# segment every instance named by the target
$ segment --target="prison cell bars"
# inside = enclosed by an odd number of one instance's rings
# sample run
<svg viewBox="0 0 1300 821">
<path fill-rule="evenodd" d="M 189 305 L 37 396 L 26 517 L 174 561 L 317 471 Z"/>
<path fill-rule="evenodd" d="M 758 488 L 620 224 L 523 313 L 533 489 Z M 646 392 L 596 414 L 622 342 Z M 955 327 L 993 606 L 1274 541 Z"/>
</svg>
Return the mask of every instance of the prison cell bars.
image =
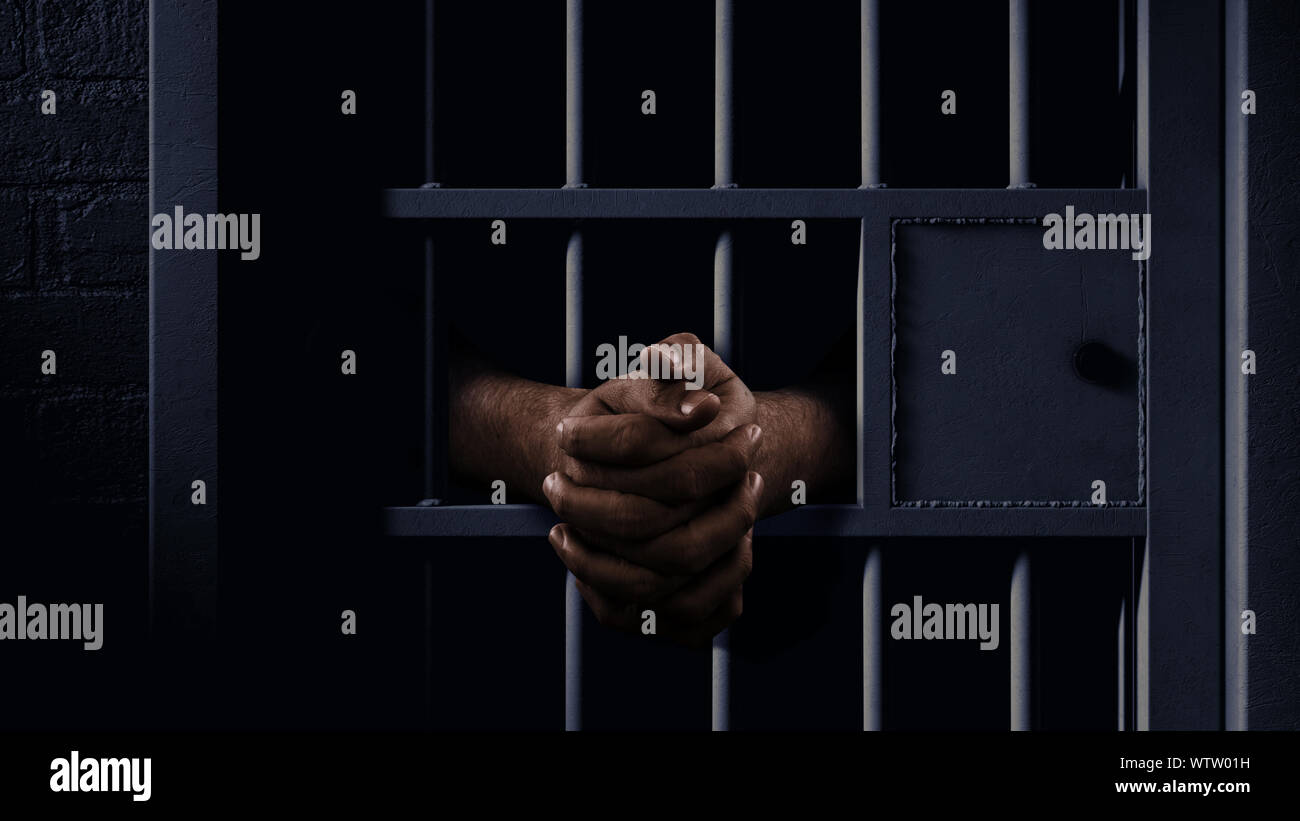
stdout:
<svg viewBox="0 0 1300 821">
<path fill-rule="evenodd" d="M 1023 189 L 1036 187 L 1030 182 L 1029 129 L 1029 0 L 1009 0 L 1009 188 Z M 1031 652 L 1032 576 L 1030 551 L 1026 549 L 1020 551 L 1013 567 L 1010 585 L 1009 619 L 1010 623 L 1010 729 L 1014 731 L 1032 729 L 1032 656 Z"/>
<path fill-rule="evenodd" d="M 714 162 L 714 189 L 736 188 L 733 167 L 734 156 L 733 131 L 734 126 L 732 41 L 733 37 L 733 0 L 715 0 Z M 713 347 L 720 359 L 734 364 L 735 355 L 734 312 L 735 301 L 731 231 L 724 226 L 716 241 L 714 256 L 714 312 Z M 727 731 L 730 726 L 730 630 L 724 630 L 714 638 L 712 645 L 711 726 L 714 731 Z"/>
<path fill-rule="evenodd" d="M 583 0 L 566 0 L 565 42 L 566 93 L 566 188 L 585 188 L 583 158 Z M 580 228 L 575 224 L 571 229 L 566 255 L 565 278 L 565 328 L 566 386 L 583 387 L 583 240 Z M 581 730 L 583 600 L 572 573 L 565 572 L 565 731 Z"/>
<path fill-rule="evenodd" d="M 445 440 L 439 429 L 443 416 L 439 411 L 438 375 L 440 371 L 439 337 L 443 325 L 434 319 L 437 308 L 435 266 L 435 241 L 431 227 L 425 237 L 424 304 L 425 325 L 424 332 L 424 361 L 425 416 L 423 429 L 425 462 L 424 495 L 427 504 L 434 504 L 445 487 L 446 451 L 440 452 L 440 446 Z M 435 128 L 434 112 L 435 92 L 434 68 L 435 62 L 435 0 L 425 0 L 425 110 L 424 157 L 425 187 L 437 187 L 434 144 Z M 425 634 L 424 659 L 426 719 L 431 722 L 433 715 L 432 685 L 434 666 L 433 628 L 434 572 L 432 556 L 426 556 L 423 565 Z"/>
<path fill-rule="evenodd" d="M 1032 727 L 1031 564 L 1029 551 L 1023 549 L 1016 557 L 1010 580 L 1010 727 L 1015 730 Z M 1009 0 L 1010 189 L 1034 188 L 1029 180 L 1028 125 L 1028 0 Z M 879 0 L 861 0 L 861 189 L 881 189 L 879 78 Z M 867 551 L 863 574 L 863 728 L 869 730 L 882 728 L 882 550 L 874 545 Z M 732 46 L 733 0 L 715 0 L 715 189 L 734 189 Z M 583 188 L 583 0 L 566 0 L 566 189 Z M 566 256 L 566 384 L 582 386 L 583 308 L 582 231 L 572 226 Z M 570 730 L 581 729 L 582 654 L 581 650 L 583 602 L 570 574 L 566 574 L 565 623 L 565 727 Z M 714 348 L 725 360 L 734 357 L 734 279 L 730 230 L 720 230 L 714 256 Z M 433 237 L 426 242 L 426 362 L 426 398 L 431 419 L 438 398 L 437 367 L 442 360 L 434 315 Z M 715 730 L 730 727 L 728 639 L 725 631 L 713 645 L 712 723 Z M 864 306 L 867 262 L 867 219 L 861 218 L 858 282 L 858 451 L 863 451 Z M 436 189 L 433 149 L 433 0 L 427 0 L 426 172 L 429 179 L 423 187 Z M 1135 626 L 1123 601 L 1118 620 L 1119 652 L 1120 728 L 1126 725 L 1124 690 L 1128 655 L 1124 643 Z M 442 471 L 437 467 L 441 429 L 430 426 L 425 455 L 435 457 L 426 469 L 427 505 L 436 504 Z M 1129 601 L 1140 601 L 1146 568 L 1143 562 L 1141 583 L 1135 577 Z M 864 464 L 858 464 L 858 505 L 865 504 Z M 427 646 L 426 673 L 431 672 L 431 643 Z M 431 584 L 431 565 L 426 565 L 426 587 Z M 1139 628 L 1135 633 L 1139 645 L 1144 638 Z"/>
<path fill-rule="evenodd" d="M 885 188 L 881 177 L 879 87 L 879 0 L 860 0 L 860 47 L 861 189 Z M 883 644 L 881 630 L 884 614 L 882 604 L 881 549 L 873 545 L 868 549 L 862 580 L 863 728 L 868 732 L 882 729 L 882 684 Z M 864 217 L 859 224 L 858 308 L 856 320 L 857 346 L 857 452 L 859 461 L 857 476 L 857 503 L 863 506 L 865 463 L 863 445 L 863 363 L 865 338 L 864 305 L 867 274 L 867 221 Z"/>
</svg>

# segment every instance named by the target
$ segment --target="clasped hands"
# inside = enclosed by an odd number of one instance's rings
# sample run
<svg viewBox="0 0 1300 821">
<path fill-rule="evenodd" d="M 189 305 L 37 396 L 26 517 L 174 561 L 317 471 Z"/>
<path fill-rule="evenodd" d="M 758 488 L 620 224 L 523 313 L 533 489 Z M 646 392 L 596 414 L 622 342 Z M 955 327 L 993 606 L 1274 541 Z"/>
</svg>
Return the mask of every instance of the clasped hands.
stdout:
<svg viewBox="0 0 1300 821">
<path fill-rule="evenodd" d="M 548 536 L 558 556 L 575 577 L 579 591 L 602 624 L 639 633 L 644 609 L 654 610 L 658 635 L 689 646 L 704 646 L 742 613 L 743 585 L 752 568 L 752 527 L 760 512 L 764 479 L 750 468 L 762 439 L 754 396 L 724 362 L 692 334 L 676 334 L 642 351 L 641 372 L 649 375 L 654 357 L 664 378 L 616 378 L 583 395 L 556 427 L 560 465 L 544 479 L 543 492 L 561 521 Z M 699 390 L 688 389 L 679 359 L 686 346 L 703 351 L 703 383 Z"/>
</svg>

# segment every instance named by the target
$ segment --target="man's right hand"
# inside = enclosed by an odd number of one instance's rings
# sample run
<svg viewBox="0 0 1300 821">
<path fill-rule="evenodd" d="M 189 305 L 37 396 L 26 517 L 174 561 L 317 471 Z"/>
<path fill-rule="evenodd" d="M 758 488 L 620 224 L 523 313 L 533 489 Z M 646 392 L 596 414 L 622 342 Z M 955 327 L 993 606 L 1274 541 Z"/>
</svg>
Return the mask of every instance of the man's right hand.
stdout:
<svg viewBox="0 0 1300 821">
<path fill-rule="evenodd" d="M 752 566 L 752 530 L 762 496 L 762 478 L 748 470 L 761 438 L 752 393 L 713 352 L 704 347 L 702 390 L 689 390 L 681 379 L 611 379 L 578 402 L 556 429 L 562 454 L 561 469 L 547 477 L 543 492 L 565 523 L 552 530 L 551 541 L 560 557 L 579 580 L 579 588 L 600 621 L 630 630 L 639 626 L 641 607 L 653 605 L 675 640 L 701 645 L 735 619 L 742 609 L 741 587 Z M 660 357 L 660 368 L 674 367 L 667 344 L 699 345 L 693 334 L 678 334 L 644 351 L 642 367 L 648 371 L 651 357 Z"/>
</svg>

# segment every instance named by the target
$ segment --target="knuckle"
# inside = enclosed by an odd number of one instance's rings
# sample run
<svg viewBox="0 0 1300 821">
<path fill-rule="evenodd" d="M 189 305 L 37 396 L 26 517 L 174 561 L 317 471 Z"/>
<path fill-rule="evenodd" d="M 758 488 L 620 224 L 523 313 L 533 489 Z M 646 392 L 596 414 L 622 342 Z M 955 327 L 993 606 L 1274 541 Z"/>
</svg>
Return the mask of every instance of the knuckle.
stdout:
<svg viewBox="0 0 1300 821">
<path fill-rule="evenodd" d="M 632 456 L 636 451 L 639 437 L 637 427 L 630 422 L 617 426 L 611 442 L 612 450 L 616 458 L 626 459 Z"/>
<path fill-rule="evenodd" d="M 707 555 L 707 545 L 704 540 L 697 536 L 693 535 L 682 540 L 679 548 L 678 561 L 681 567 L 681 575 L 694 575 L 702 571 L 708 566 Z"/>
<path fill-rule="evenodd" d="M 568 493 L 564 487 L 563 482 L 557 482 L 551 490 L 550 496 L 550 500 L 553 511 L 561 518 L 566 518 L 571 511 L 571 506 Z"/>
<path fill-rule="evenodd" d="M 741 446 L 732 441 L 722 445 L 723 463 L 729 475 L 735 475 L 742 474 L 748 470 L 750 460 L 748 452 Z"/>
<path fill-rule="evenodd" d="M 625 494 L 619 497 L 614 507 L 614 528 L 623 538 L 634 539 L 645 534 L 649 529 L 652 523 L 652 518 L 645 509 L 634 497 Z"/>
<path fill-rule="evenodd" d="M 676 474 L 676 489 L 682 498 L 694 500 L 700 498 L 703 494 L 705 481 L 699 465 L 693 459 L 685 459 Z"/>
<path fill-rule="evenodd" d="M 587 465 L 580 461 L 570 458 L 565 460 L 564 471 L 575 484 L 582 486 L 592 486 L 595 484 L 593 472 Z"/>
</svg>

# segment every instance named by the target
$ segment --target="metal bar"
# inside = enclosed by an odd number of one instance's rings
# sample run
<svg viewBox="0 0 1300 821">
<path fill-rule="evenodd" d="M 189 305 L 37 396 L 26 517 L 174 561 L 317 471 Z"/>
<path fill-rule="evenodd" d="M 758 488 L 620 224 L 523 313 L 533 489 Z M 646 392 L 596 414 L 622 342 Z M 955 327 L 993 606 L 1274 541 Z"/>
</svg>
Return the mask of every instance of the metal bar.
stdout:
<svg viewBox="0 0 1300 821">
<path fill-rule="evenodd" d="M 715 0 L 715 68 L 714 101 L 714 188 L 735 188 L 733 168 L 733 132 L 734 118 L 732 44 L 733 38 L 733 0 Z"/>
<path fill-rule="evenodd" d="M 760 521 L 755 527 L 755 537 L 950 537 L 957 536 L 1071 538 L 1141 538 L 1146 535 L 1147 509 L 1139 507 L 1013 508 L 896 508 L 866 507 L 853 504 L 806 505 Z M 384 508 L 383 527 L 386 535 L 411 537 L 474 536 L 542 538 L 558 520 L 549 508 L 535 505 L 473 505 L 432 507 L 410 506 Z"/>
<path fill-rule="evenodd" d="M 424 441 L 424 500 L 434 500 L 443 494 L 446 449 L 441 447 L 445 425 L 439 412 L 439 335 L 442 331 L 436 315 L 435 243 L 430 225 L 424 248 L 424 390 L 425 412 L 423 425 Z M 425 105 L 424 170 L 427 187 L 435 185 L 434 118 L 435 90 L 434 74 L 435 58 L 435 0 L 425 0 Z M 433 685 L 434 667 L 433 612 L 433 585 L 434 573 L 432 559 L 426 558 L 423 564 L 424 578 L 424 685 L 426 726 L 433 726 Z"/>
<path fill-rule="evenodd" d="M 1117 95 L 1123 105 L 1128 102 L 1127 90 L 1130 81 L 1128 69 L 1128 44 L 1129 14 L 1130 0 L 1120 0 L 1117 4 L 1118 17 L 1117 50 L 1118 55 L 1117 74 Z M 1129 163 L 1126 163 L 1118 186 L 1124 188 L 1129 187 L 1132 181 L 1129 171 Z"/>
<path fill-rule="evenodd" d="M 733 0 L 715 0 L 714 188 L 725 189 L 735 188 L 733 130 L 734 121 L 732 48 L 733 30 Z M 714 256 L 714 312 L 713 347 L 719 358 L 735 366 L 734 308 L 735 304 L 732 242 L 731 231 L 724 230 L 718 235 Z M 729 630 L 724 630 L 712 640 L 711 723 L 714 731 L 727 731 L 730 727 L 730 673 Z"/>
<path fill-rule="evenodd" d="M 1229 102 L 1225 108 L 1225 344 L 1225 512 L 1224 611 L 1225 622 L 1224 673 L 1224 725 L 1229 730 L 1249 730 L 1247 713 L 1249 672 L 1248 644 L 1240 629 L 1240 613 L 1248 606 L 1249 576 L 1249 377 L 1240 372 L 1241 353 L 1249 347 L 1249 155 L 1248 124 L 1250 117 L 1242 114 L 1238 96 L 1248 85 L 1248 43 L 1249 3 L 1242 0 L 1225 7 L 1225 86 Z"/>
<path fill-rule="evenodd" d="M 222 496 L 218 474 L 218 254 L 210 252 L 174 253 L 149 250 L 149 450 L 149 635 L 161 647 L 178 648 L 160 672 L 176 679 L 158 683 L 162 692 L 202 690 L 211 679 L 212 650 L 218 631 L 218 513 Z M 181 206 L 192 213 L 215 212 L 218 201 L 218 149 L 216 0 L 195 0 L 185 3 L 153 2 L 149 3 L 149 214 L 168 213 Z M 190 504 L 194 481 L 206 482 L 206 504 Z"/>
<path fill-rule="evenodd" d="M 867 555 L 863 573 L 862 590 L 863 670 L 863 731 L 877 731 L 883 729 L 882 690 L 883 652 L 882 624 L 883 620 L 881 560 L 881 548 L 871 547 Z"/>
<path fill-rule="evenodd" d="M 565 55 L 566 77 L 566 188 L 584 188 L 584 153 L 583 136 L 584 116 L 583 71 L 584 67 L 583 36 L 583 0 L 566 0 L 566 48 Z"/>
<path fill-rule="evenodd" d="M 1175 4 L 1143 1 L 1138 35 L 1145 42 L 1146 60 L 1139 49 L 1139 69 L 1148 79 L 1139 112 L 1139 158 L 1143 160 L 1138 182 L 1150 191 L 1147 209 L 1163 237 L 1147 261 L 1147 499 L 1149 510 L 1142 600 L 1149 637 L 1145 659 L 1139 659 L 1139 674 L 1145 674 L 1146 728 L 1161 730 L 1222 729 L 1224 700 L 1224 413 L 1224 122 L 1223 3 L 1212 0 L 1185 0 Z"/>
<path fill-rule="evenodd" d="M 1029 0 L 1009 0 L 1009 92 L 1010 96 L 1009 117 L 1010 134 L 1009 145 L 1009 188 L 1031 188 L 1030 176 L 1029 103 Z"/>
<path fill-rule="evenodd" d="M 1133 667 L 1133 721 L 1135 730 L 1144 731 L 1150 729 L 1150 643 L 1149 546 L 1145 541 L 1139 555 L 1135 560 L 1134 585 L 1136 589 L 1134 604 L 1135 633 Z M 1150 153 L 1149 146 L 1150 124 L 1150 13 L 1149 0 L 1137 0 L 1135 41 L 1136 49 L 1136 68 L 1134 156 L 1135 184 L 1144 190 L 1150 181 Z"/>
<path fill-rule="evenodd" d="M 566 0 L 566 188 L 584 188 L 583 175 L 583 0 Z M 583 384 L 583 239 L 581 230 L 576 227 L 571 232 L 566 254 L 565 294 L 565 348 L 566 386 L 580 388 Z M 565 730 L 576 731 L 581 729 L 582 686 L 582 633 L 584 604 L 573 575 L 566 572 L 565 587 Z"/>
<path fill-rule="evenodd" d="M 907 189 L 863 190 L 854 188 L 834 189 L 766 189 L 740 188 L 654 189 L 566 188 L 554 189 L 386 189 L 383 198 L 384 215 L 391 218 L 420 219 L 456 218 L 629 219 L 676 219 L 867 218 L 874 221 L 894 217 L 931 217 L 984 219 L 1040 217 L 1049 212 L 1062 213 L 1068 203 L 1081 211 L 1085 204 L 1093 211 L 1127 209 L 1129 213 L 1146 211 L 1147 192 L 1140 189 Z"/>
<path fill-rule="evenodd" d="M 878 0 L 861 0 L 860 17 L 860 61 L 861 173 L 861 188 L 868 189 L 884 187 L 882 180 L 880 155 L 881 139 L 881 122 L 879 106 L 879 9 Z"/>
<path fill-rule="evenodd" d="M 424 444 L 424 499 L 435 499 L 441 495 L 443 484 L 442 479 L 445 449 L 441 448 L 444 426 L 440 419 L 438 400 L 438 336 L 441 332 L 436 315 L 435 243 L 431 226 L 425 240 L 424 301 L 424 387 L 425 391 Z M 427 186 L 435 186 L 434 119 L 435 90 L 434 75 L 435 0 L 427 0 L 425 10 L 426 17 L 424 173 Z"/>
<path fill-rule="evenodd" d="M 1128 597 L 1122 597 L 1120 603 L 1117 624 L 1116 642 L 1117 650 L 1117 730 L 1122 732 L 1127 729 L 1127 697 L 1128 643 L 1127 639 L 1128 609 Z"/>
<path fill-rule="evenodd" d="M 1031 566 L 1029 553 L 1026 549 L 1018 555 L 1012 573 L 1010 597 L 1010 730 L 1015 731 L 1032 730 L 1032 677 Z"/>
<path fill-rule="evenodd" d="M 432 689 L 435 659 L 434 644 L 434 615 L 433 608 L 434 586 L 433 558 L 426 556 L 423 562 L 423 575 L 424 621 L 423 625 L 424 639 L 424 704 L 427 728 L 434 727 L 434 701 Z"/>
</svg>

